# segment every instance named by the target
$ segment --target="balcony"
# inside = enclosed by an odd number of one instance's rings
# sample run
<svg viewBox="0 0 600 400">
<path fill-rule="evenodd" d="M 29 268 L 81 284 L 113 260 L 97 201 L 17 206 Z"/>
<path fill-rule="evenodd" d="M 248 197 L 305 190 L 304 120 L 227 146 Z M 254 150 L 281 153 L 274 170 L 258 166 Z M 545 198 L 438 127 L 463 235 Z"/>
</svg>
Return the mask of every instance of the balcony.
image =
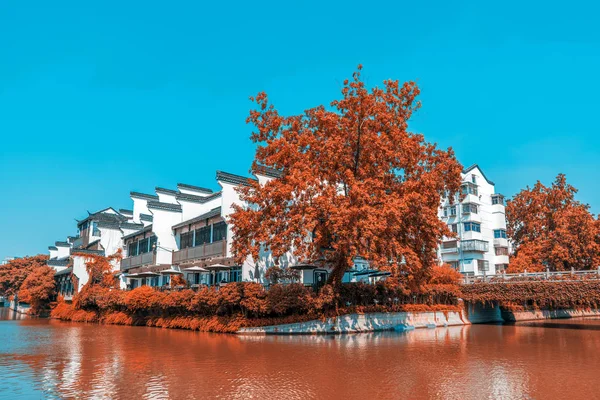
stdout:
<svg viewBox="0 0 600 400">
<path fill-rule="evenodd" d="M 508 240 L 505 238 L 495 238 L 493 241 L 494 248 L 495 247 L 508 247 Z"/>
<path fill-rule="evenodd" d="M 222 240 L 217 242 L 211 243 L 207 243 L 194 247 L 187 248 L 177 251 L 173 252 L 173 263 L 178 264 L 185 261 L 205 258 L 222 256 L 222 257 L 226 256 L 226 240 Z"/>
<path fill-rule="evenodd" d="M 462 251 L 469 252 L 488 252 L 489 250 L 489 242 L 487 241 L 479 240 L 475 239 L 473 240 L 466 240 L 461 242 L 461 247 Z"/>
<path fill-rule="evenodd" d="M 121 270 L 127 270 L 131 268 L 147 265 L 155 264 L 155 255 L 152 251 L 147 253 L 145 253 L 135 256 L 129 257 L 122 259 L 121 264 Z"/>
<path fill-rule="evenodd" d="M 442 254 L 454 254 L 458 253 L 457 241 L 456 240 L 452 240 L 450 241 L 446 241 L 442 242 L 441 251 Z"/>
</svg>

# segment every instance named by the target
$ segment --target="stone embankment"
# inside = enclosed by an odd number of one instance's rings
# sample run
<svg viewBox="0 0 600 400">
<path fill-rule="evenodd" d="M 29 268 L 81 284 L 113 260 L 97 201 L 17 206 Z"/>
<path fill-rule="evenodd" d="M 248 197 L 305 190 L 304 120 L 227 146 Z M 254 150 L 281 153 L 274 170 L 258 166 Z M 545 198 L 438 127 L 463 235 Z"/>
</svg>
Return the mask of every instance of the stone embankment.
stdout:
<svg viewBox="0 0 600 400">
<path fill-rule="evenodd" d="M 333 334 L 352 333 L 395 330 L 400 332 L 420 328 L 431 328 L 466 325 L 470 323 L 464 313 L 453 311 L 443 312 L 437 311 L 435 312 L 400 312 L 380 313 L 348 314 L 336 317 L 296 323 L 268 326 L 243 328 L 236 333 L 241 334 L 260 335 L 273 334 Z"/>
</svg>

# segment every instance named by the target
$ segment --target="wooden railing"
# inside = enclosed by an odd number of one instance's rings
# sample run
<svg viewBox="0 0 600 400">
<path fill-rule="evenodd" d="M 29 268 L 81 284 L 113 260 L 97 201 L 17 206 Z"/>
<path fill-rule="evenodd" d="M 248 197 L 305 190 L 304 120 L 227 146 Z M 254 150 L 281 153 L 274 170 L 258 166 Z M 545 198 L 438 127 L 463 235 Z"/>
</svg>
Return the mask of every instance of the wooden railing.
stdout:
<svg viewBox="0 0 600 400">
<path fill-rule="evenodd" d="M 466 276 L 464 278 L 464 283 L 467 284 L 480 283 L 484 282 L 489 283 L 521 282 L 525 281 L 529 282 L 542 281 L 575 281 L 579 280 L 592 279 L 596 280 L 600 279 L 600 266 L 595 270 L 586 270 L 556 271 L 512 273 L 505 273 L 492 275 Z"/>
<path fill-rule="evenodd" d="M 173 263 L 178 264 L 184 261 L 203 258 L 219 256 L 226 256 L 226 240 L 222 240 L 217 242 L 211 243 L 207 243 L 194 247 L 187 248 L 173 252 Z"/>
<path fill-rule="evenodd" d="M 121 264 L 121 270 L 125 270 L 136 267 L 144 265 L 155 264 L 155 255 L 152 251 L 147 253 L 145 253 L 135 256 L 129 257 L 122 259 Z"/>
</svg>

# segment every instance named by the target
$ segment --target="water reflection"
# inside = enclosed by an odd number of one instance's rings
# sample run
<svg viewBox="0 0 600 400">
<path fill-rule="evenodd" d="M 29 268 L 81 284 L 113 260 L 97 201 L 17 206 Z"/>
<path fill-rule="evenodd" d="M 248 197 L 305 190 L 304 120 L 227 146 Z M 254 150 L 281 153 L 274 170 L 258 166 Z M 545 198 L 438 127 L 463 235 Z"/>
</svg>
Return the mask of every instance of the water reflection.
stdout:
<svg viewBox="0 0 600 400">
<path fill-rule="evenodd" d="M 145 398 L 149 399 L 236 398 L 414 398 L 474 399 L 487 398 L 589 398 L 588 394 L 600 388 L 596 378 L 596 357 L 600 350 L 600 332 L 591 330 L 549 329 L 525 326 L 472 326 L 417 330 L 405 333 L 392 332 L 335 336 L 248 336 L 220 335 L 151 328 L 90 325 L 42 320 L 0 321 L 0 369 L 5 372 L 0 382 L 0 394 L 8 393 L 10 398 L 28 397 L 71 398 Z"/>
</svg>

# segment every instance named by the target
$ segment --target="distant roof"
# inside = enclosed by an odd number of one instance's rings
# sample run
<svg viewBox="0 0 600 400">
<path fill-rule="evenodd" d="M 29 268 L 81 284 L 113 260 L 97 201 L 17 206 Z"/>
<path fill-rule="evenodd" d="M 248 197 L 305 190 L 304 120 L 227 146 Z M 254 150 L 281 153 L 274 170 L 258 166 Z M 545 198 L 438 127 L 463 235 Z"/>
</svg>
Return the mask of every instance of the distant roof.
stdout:
<svg viewBox="0 0 600 400">
<path fill-rule="evenodd" d="M 64 275 L 72 273 L 73 269 L 74 268 L 70 267 L 63 270 L 56 272 L 55 275 L 56 276 Z"/>
<path fill-rule="evenodd" d="M 141 224 L 136 223 L 127 222 L 123 223 L 122 223 L 120 227 L 122 229 L 133 229 L 137 230 L 145 228 L 144 227 L 144 225 L 140 223 Z"/>
<path fill-rule="evenodd" d="M 72 256 L 77 256 L 78 253 L 85 254 L 89 254 L 104 255 L 104 250 L 100 250 L 82 249 L 76 249 L 75 251 L 74 249 Z"/>
<path fill-rule="evenodd" d="M 105 212 L 106 208 L 105 210 L 99 212 L 93 213 L 88 212 L 89 216 L 84 219 L 78 221 L 78 225 L 80 225 L 87 221 L 98 221 L 118 223 L 126 220 L 128 218 L 118 213 L 117 214 L 109 213 Z"/>
<path fill-rule="evenodd" d="M 178 194 L 178 191 L 164 188 L 156 187 L 155 186 L 155 191 L 158 193 L 164 193 L 174 195 Z"/>
<path fill-rule="evenodd" d="M 145 221 L 153 222 L 153 216 L 148 214 L 142 214 L 144 213 L 140 214 L 140 220 Z"/>
<path fill-rule="evenodd" d="M 216 180 L 221 181 L 235 185 L 244 185 L 249 186 L 252 182 L 257 180 L 252 178 L 251 178 L 233 174 L 221 171 L 216 171 Z"/>
<path fill-rule="evenodd" d="M 47 260 L 47 265 L 50 266 L 66 266 L 68 265 L 70 260 L 67 258 L 68 259 L 63 259 L 57 260 L 59 259 L 53 259 Z"/>
<path fill-rule="evenodd" d="M 150 208 L 163 210 L 168 211 L 181 212 L 182 208 L 180 204 L 174 204 L 155 201 L 151 201 L 147 203 L 147 206 L 150 210 Z"/>
<path fill-rule="evenodd" d="M 210 189 L 196 186 L 180 183 L 178 183 L 177 186 L 179 188 L 183 188 L 200 192 L 206 193 L 209 194 L 214 192 Z"/>
<path fill-rule="evenodd" d="M 463 174 L 466 174 L 476 168 L 480 171 L 483 177 L 487 182 L 487 183 L 491 185 L 495 185 L 494 182 L 490 181 L 486 176 L 483 171 L 478 165 L 479 164 L 474 164 L 469 167 L 463 170 Z"/>
<path fill-rule="evenodd" d="M 202 221 L 206 219 L 211 218 L 215 216 L 221 215 L 221 207 L 217 207 L 201 215 L 174 225 L 172 228 L 175 229 L 191 224 Z"/>
<path fill-rule="evenodd" d="M 56 241 L 55 244 L 55 246 L 60 247 L 71 247 L 69 243 L 65 241 Z"/>
<path fill-rule="evenodd" d="M 99 221 L 97 225 L 100 228 L 119 229 L 120 225 L 120 223 L 117 219 L 117 221 Z"/>
<path fill-rule="evenodd" d="M 49 251 L 50 250 L 54 250 L 55 251 L 59 249 L 55 246 L 48 246 Z"/>
<path fill-rule="evenodd" d="M 199 196 L 188 194 L 183 193 L 179 193 L 176 197 L 177 200 L 181 200 L 186 201 L 198 203 L 205 203 L 216 198 L 220 197 L 222 193 L 220 191 L 215 193 L 208 196 Z"/>
<path fill-rule="evenodd" d="M 280 170 L 266 166 L 262 165 L 255 165 L 257 166 L 253 169 L 253 173 L 269 177 L 275 178 L 279 178 L 282 176 L 283 172 Z"/>
<path fill-rule="evenodd" d="M 123 214 L 133 215 L 133 211 L 131 210 L 123 209 L 119 209 L 119 211 L 122 215 Z"/>
<path fill-rule="evenodd" d="M 152 224 L 149 224 L 141 230 L 131 233 L 122 237 L 123 240 L 139 235 L 147 232 L 152 231 Z"/>
<path fill-rule="evenodd" d="M 148 200 L 158 200 L 158 196 L 154 195 L 151 195 L 132 191 L 131 193 L 130 191 L 130 197 L 134 197 L 136 198 Z"/>
</svg>

